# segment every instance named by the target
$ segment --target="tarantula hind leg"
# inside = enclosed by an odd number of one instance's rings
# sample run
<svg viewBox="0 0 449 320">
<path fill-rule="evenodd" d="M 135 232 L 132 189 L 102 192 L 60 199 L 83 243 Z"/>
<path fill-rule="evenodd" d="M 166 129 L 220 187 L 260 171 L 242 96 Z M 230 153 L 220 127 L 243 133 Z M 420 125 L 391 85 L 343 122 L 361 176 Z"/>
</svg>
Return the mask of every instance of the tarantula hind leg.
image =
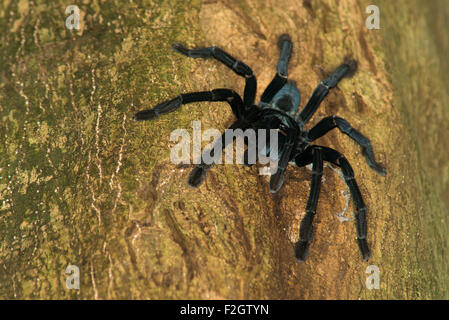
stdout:
<svg viewBox="0 0 449 320">
<path fill-rule="evenodd" d="M 206 165 L 201 164 L 199 165 L 198 165 L 193 169 L 189 175 L 188 180 L 188 185 L 193 188 L 195 188 L 202 184 L 206 177 L 207 172 L 210 167 Z"/>
<path fill-rule="evenodd" d="M 368 261 L 370 256 L 370 252 L 366 238 L 367 234 L 366 207 L 355 179 L 353 169 L 345 157 L 340 153 L 330 148 L 325 147 L 321 147 L 323 150 L 323 159 L 340 167 L 346 183 L 350 190 L 356 208 L 355 219 L 357 242 L 363 260 Z"/>
<path fill-rule="evenodd" d="M 188 181 L 188 185 L 193 188 L 195 188 L 201 185 L 205 179 L 207 172 L 215 163 L 214 160 L 207 164 L 204 160 L 208 157 L 210 161 L 215 158 L 215 154 L 214 150 L 219 149 L 221 153 L 225 147 L 232 141 L 234 141 L 235 137 L 232 139 L 226 139 L 226 132 L 222 134 L 222 135 L 220 140 L 216 142 L 216 145 L 210 151 L 206 151 L 202 154 L 201 159 L 201 163 L 194 168 L 189 175 Z M 228 129 L 232 130 L 245 128 L 240 120 L 236 120 Z"/>
<path fill-rule="evenodd" d="M 294 146 L 297 141 L 297 136 L 298 132 L 292 129 L 288 129 L 287 134 L 286 141 L 281 151 L 281 156 L 279 161 L 277 170 L 275 174 L 271 176 L 270 180 L 269 187 L 271 193 L 276 193 L 280 190 L 284 183 L 284 178 L 285 170 L 288 164 L 290 157 L 292 151 Z"/>
<path fill-rule="evenodd" d="M 312 179 L 310 193 L 306 208 L 306 213 L 300 224 L 299 236 L 299 240 L 295 245 L 295 256 L 298 262 L 305 262 L 308 257 L 310 244 L 313 238 L 313 219 L 315 215 L 321 186 L 321 181 L 323 170 L 323 153 L 321 147 L 315 147 L 313 148 L 309 148 L 306 152 L 295 159 L 296 164 L 299 166 L 305 166 L 311 162 L 313 163 L 312 172 Z"/>
</svg>

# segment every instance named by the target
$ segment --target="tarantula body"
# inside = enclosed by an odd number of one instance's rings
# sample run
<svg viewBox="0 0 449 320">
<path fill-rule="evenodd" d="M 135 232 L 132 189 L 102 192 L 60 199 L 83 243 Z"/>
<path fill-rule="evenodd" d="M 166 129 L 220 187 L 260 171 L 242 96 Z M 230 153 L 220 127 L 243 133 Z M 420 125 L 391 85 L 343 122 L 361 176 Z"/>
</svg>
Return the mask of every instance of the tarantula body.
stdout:
<svg viewBox="0 0 449 320">
<path fill-rule="evenodd" d="M 315 140 L 321 137 L 331 130 L 337 128 L 360 145 L 368 165 L 382 175 L 385 175 L 385 169 L 375 161 L 370 141 L 345 120 L 336 116 L 326 117 L 308 131 L 304 127 L 330 90 L 336 86 L 344 77 L 351 77 L 357 69 L 357 62 L 353 60 L 346 60 L 328 77 L 318 84 L 309 100 L 302 110 L 298 112 L 300 104 L 300 93 L 294 81 L 288 80 L 288 64 L 292 51 L 292 43 L 288 34 L 280 35 L 278 44 L 280 55 L 275 76 L 263 93 L 259 105 L 254 104 L 257 87 L 257 82 L 252 70 L 244 63 L 237 60 L 218 47 L 211 47 L 195 49 L 189 49 L 179 44 L 172 45 L 175 51 L 192 58 L 215 58 L 239 75 L 245 78 L 245 85 L 243 99 L 232 89 L 215 89 L 211 91 L 194 92 L 182 94 L 173 99 L 159 104 L 152 109 L 140 111 L 134 115 L 134 121 L 153 120 L 159 116 L 176 110 L 184 104 L 206 101 L 223 101 L 229 104 L 237 120 L 228 129 L 255 129 L 256 134 L 261 129 L 275 129 L 280 133 L 276 152 L 271 151 L 268 139 L 263 150 L 258 150 L 259 154 L 273 158 L 273 152 L 278 163 L 276 171 L 270 178 L 269 188 L 272 193 L 278 192 L 284 183 L 284 173 L 289 162 L 300 167 L 312 164 L 312 182 L 305 215 L 300 224 L 299 239 L 295 246 L 295 258 L 300 262 L 307 260 L 310 245 L 313 235 L 312 221 L 315 216 L 323 171 L 323 162 L 327 161 L 341 168 L 344 178 L 353 198 L 356 210 L 355 219 L 358 246 L 363 260 L 368 261 L 370 253 L 367 241 L 366 207 L 354 177 L 354 173 L 347 159 L 339 152 L 330 148 L 311 144 Z M 188 184 L 193 187 L 197 187 L 204 181 L 207 171 L 214 165 L 205 163 L 202 156 L 201 163 L 196 166 L 189 175 Z M 224 133 L 219 142 L 222 151 L 229 142 Z M 251 165 L 246 149 L 244 156 L 244 165 Z"/>
</svg>

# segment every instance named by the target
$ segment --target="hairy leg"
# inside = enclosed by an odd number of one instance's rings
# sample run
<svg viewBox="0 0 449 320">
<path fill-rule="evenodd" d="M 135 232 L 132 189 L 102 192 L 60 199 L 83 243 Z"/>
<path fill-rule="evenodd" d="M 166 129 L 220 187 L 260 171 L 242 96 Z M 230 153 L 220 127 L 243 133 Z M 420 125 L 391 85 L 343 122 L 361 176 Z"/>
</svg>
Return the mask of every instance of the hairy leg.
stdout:
<svg viewBox="0 0 449 320">
<path fill-rule="evenodd" d="M 309 247 L 313 237 L 313 219 L 315 215 L 321 186 L 321 179 L 323 171 L 323 158 L 322 149 L 319 147 L 312 147 L 305 151 L 305 154 L 300 154 L 295 161 L 299 166 L 303 166 L 313 162 L 312 173 L 312 180 L 310 193 L 306 208 L 306 213 L 300 224 L 299 239 L 295 246 L 295 255 L 298 262 L 305 262 L 309 253 Z"/>
<path fill-rule="evenodd" d="M 194 168 L 189 175 L 188 181 L 188 185 L 192 187 L 197 187 L 202 184 L 205 179 L 207 171 L 212 167 L 215 163 L 208 164 L 204 162 L 204 152 L 201 158 L 201 163 Z M 220 151 L 222 151 L 230 142 L 235 140 L 226 139 L 226 133 L 223 133 L 220 140 L 215 144 L 219 144 Z M 235 121 L 228 129 L 232 130 L 239 129 L 244 129 L 240 121 Z M 214 155 L 215 146 L 210 152 L 210 157 L 213 159 Z"/>
<path fill-rule="evenodd" d="M 292 129 L 288 128 L 286 131 L 286 137 L 285 142 L 281 148 L 279 153 L 280 157 L 277 170 L 275 174 L 271 176 L 269 188 L 271 193 L 275 193 L 280 190 L 284 182 L 284 176 L 285 170 L 291 158 L 294 147 L 296 145 L 297 141 L 298 134 L 297 130 Z"/>
<path fill-rule="evenodd" d="M 153 120 L 161 115 L 170 113 L 180 108 L 182 104 L 186 104 L 195 102 L 210 101 L 224 101 L 228 102 L 237 118 L 240 119 L 243 113 L 243 107 L 242 100 L 238 94 L 234 91 L 229 89 L 214 89 L 216 90 L 182 94 L 171 100 L 163 102 L 155 106 L 154 108 L 137 112 L 134 116 L 133 119 L 137 121 Z"/>
<path fill-rule="evenodd" d="M 277 72 L 275 76 L 263 93 L 261 98 L 261 102 L 265 103 L 269 103 L 273 98 L 276 93 L 284 86 L 287 81 L 288 73 L 288 63 L 291 56 L 293 46 L 289 34 L 284 34 L 279 37 L 278 44 L 280 51 L 280 56 L 277 67 Z"/>
<path fill-rule="evenodd" d="M 337 127 L 340 131 L 347 135 L 359 144 L 362 148 L 362 153 L 365 157 L 367 162 L 370 167 L 380 174 L 384 176 L 385 174 L 385 170 L 380 164 L 375 161 L 374 154 L 370 141 L 362 134 L 351 126 L 345 119 L 335 116 L 331 116 L 323 119 L 314 127 L 308 132 L 308 140 L 311 142 L 321 137 L 331 130 Z"/>
<path fill-rule="evenodd" d="M 323 159 L 340 167 L 343 173 L 344 179 L 350 190 L 356 209 L 355 220 L 358 246 L 364 261 L 368 260 L 370 256 L 370 252 L 366 238 L 367 234 L 366 207 L 359 189 L 355 179 L 353 170 L 346 158 L 339 152 L 330 148 L 325 147 L 321 147 L 323 150 Z"/>
<path fill-rule="evenodd" d="M 310 99 L 306 105 L 300 113 L 296 117 L 297 122 L 302 126 L 307 123 L 323 100 L 328 93 L 330 89 L 334 88 L 343 77 L 348 77 L 352 76 L 355 72 L 357 68 L 357 62 L 354 60 L 350 60 L 340 65 L 332 74 L 321 82 L 315 89 Z"/>
<path fill-rule="evenodd" d="M 223 50 L 215 46 L 211 47 L 202 48 L 194 49 L 189 49 L 180 44 L 175 43 L 177 44 L 173 44 L 173 49 L 178 52 L 186 56 L 193 58 L 204 58 L 202 59 L 214 58 L 222 63 L 232 70 L 237 74 L 245 78 L 246 82 L 244 93 L 244 105 L 247 106 L 253 105 L 257 89 L 257 80 L 250 67 L 243 62 L 239 61 Z"/>
</svg>

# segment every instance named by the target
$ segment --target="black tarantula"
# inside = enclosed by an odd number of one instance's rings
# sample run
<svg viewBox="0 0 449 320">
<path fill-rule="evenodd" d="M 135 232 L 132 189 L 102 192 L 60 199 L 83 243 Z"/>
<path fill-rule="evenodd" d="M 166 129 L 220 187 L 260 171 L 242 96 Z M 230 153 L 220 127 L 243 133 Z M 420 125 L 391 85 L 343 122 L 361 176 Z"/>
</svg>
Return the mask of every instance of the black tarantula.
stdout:
<svg viewBox="0 0 449 320">
<path fill-rule="evenodd" d="M 174 99 L 159 104 L 152 109 L 138 112 L 134 116 L 135 121 L 152 120 L 161 115 L 177 110 L 183 104 L 206 101 L 223 101 L 228 103 L 237 119 L 229 129 L 259 129 L 278 129 L 280 133 L 278 147 L 278 165 L 276 173 L 271 175 L 269 187 L 272 193 L 278 192 L 284 183 L 284 173 L 288 163 L 295 163 L 299 168 L 312 163 L 312 176 L 311 189 L 306 208 L 306 213 L 300 224 L 299 239 L 295 246 L 295 256 L 300 263 L 306 260 L 313 234 L 312 222 L 316 211 L 323 169 L 323 161 L 327 161 L 341 168 L 345 181 L 349 188 L 356 208 L 355 220 L 358 245 L 364 262 L 369 259 L 370 253 L 366 238 L 367 234 L 366 207 L 354 177 L 354 172 L 346 158 L 339 152 L 330 148 L 311 144 L 315 140 L 321 137 L 336 127 L 359 144 L 369 166 L 380 174 L 385 176 L 385 169 L 375 161 L 372 147 L 369 140 L 342 118 L 335 116 L 326 117 L 310 130 L 303 129 L 331 88 L 335 87 L 342 78 L 352 76 L 357 68 L 357 61 L 348 59 L 344 62 L 329 76 L 316 87 L 309 101 L 301 111 L 297 113 L 300 103 L 300 95 L 295 82 L 287 80 L 287 67 L 292 51 L 292 42 L 289 35 L 283 34 L 279 39 L 280 58 L 277 65 L 277 73 L 262 95 L 258 106 L 254 104 L 257 87 L 256 77 L 250 67 L 234 58 L 218 47 L 211 47 L 195 49 L 189 49 L 180 44 L 172 45 L 175 51 L 192 58 L 215 58 L 240 76 L 244 77 L 246 82 L 243 99 L 232 89 L 219 89 L 181 94 Z M 213 166 L 202 161 L 190 174 L 188 182 L 191 187 L 198 187 L 205 178 L 206 172 Z M 222 151 L 227 141 L 223 133 L 220 143 Z M 246 165 L 250 165 L 247 160 L 247 149 L 243 160 Z M 265 155 L 270 156 L 269 146 L 264 149 Z"/>
</svg>

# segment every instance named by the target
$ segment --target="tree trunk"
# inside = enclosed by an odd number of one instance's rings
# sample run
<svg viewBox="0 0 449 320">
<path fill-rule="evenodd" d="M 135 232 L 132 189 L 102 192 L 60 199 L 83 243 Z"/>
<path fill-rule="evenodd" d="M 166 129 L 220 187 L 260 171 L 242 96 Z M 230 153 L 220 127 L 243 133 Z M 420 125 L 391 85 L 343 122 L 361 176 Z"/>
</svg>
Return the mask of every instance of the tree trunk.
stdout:
<svg viewBox="0 0 449 320">
<path fill-rule="evenodd" d="M 449 186 L 448 63 L 443 55 L 449 48 L 444 29 L 449 13 L 442 1 L 380 1 L 380 30 L 366 28 L 368 1 L 289 0 L 143 1 L 85 1 L 80 6 L 81 30 L 66 29 L 65 1 L 53 1 L 51 7 L 35 1 L 4 1 L 0 12 L 1 34 L 0 105 L 2 137 L 0 167 L 0 266 L 0 298 L 153 299 L 301 299 L 448 298 L 448 198 Z M 309 123 L 308 129 L 326 116 L 337 115 L 344 118 L 371 140 L 377 158 L 387 169 L 386 178 L 369 169 L 358 145 L 336 129 L 316 142 L 344 153 L 352 165 L 367 207 L 368 239 L 372 253 L 370 261 L 364 263 L 357 248 L 352 199 L 336 168 L 325 166 L 309 258 L 304 264 L 296 262 L 293 250 L 310 189 L 311 170 L 288 165 L 284 186 L 278 194 L 269 193 L 267 176 L 259 175 L 260 165 L 247 168 L 240 165 L 215 165 L 197 190 L 187 187 L 187 176 L 194 165 L 175 165 L 170 161 L 171 131 L 183 127 L 192 135 L 192 121 L 201 120 L 202 129 L 216 128 L 223 131 L 235 120 L 227 103 L 193 103 L 151 122 L 133 122 L 132 114 L 186 92 L 230 88 L 242 94 L 245 81 L 215 60 L 192 60 L 171 51 L 171 44 L 178 41 L 190 47 L 217 45 L 250 66 L 258 78 L 258 97 L 274 76 L 278 57 L 277 38 L 282 33 L 290 33 L 294 45 L 288 78 L 296 80 L 304 106 L 317 84 L 349 55 L 358 60 L 359 68 L 353 78 L 343 80 L 331 91 Z M 365 286 L 370 264 L 380 268 L 380 289 L 371 291 Z M 67 265 L 80 267 L 80 289 L 67 289 Z M 341 213 L 349 219 L 338 219 Z"/>
</svg>

